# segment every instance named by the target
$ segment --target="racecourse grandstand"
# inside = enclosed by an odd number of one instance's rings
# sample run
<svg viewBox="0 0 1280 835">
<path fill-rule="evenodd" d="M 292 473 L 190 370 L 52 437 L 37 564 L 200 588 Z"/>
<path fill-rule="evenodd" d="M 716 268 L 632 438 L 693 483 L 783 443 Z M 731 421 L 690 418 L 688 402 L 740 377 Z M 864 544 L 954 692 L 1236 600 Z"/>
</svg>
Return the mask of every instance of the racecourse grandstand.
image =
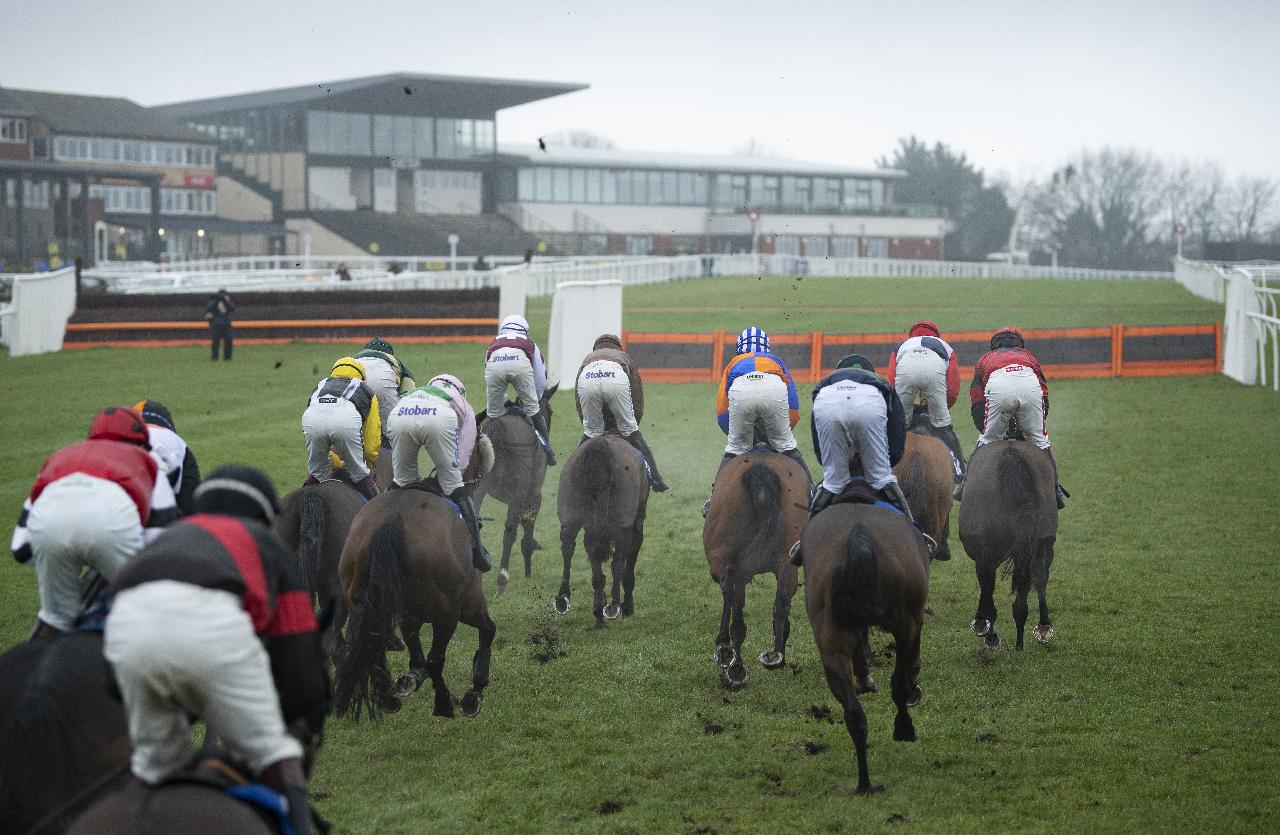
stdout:
<svg viewBox="0 0 1280 835">
<path fill-rule="evenodd" d="M 24 161 L 0 169 L 0 219 L 34 209 L 31 189 L 61 165 L 77 182 L 58 192 L 71 195 L 52 215 L 77 221 L 78 254 L 96 260 L 235 255 L 445 255 L 455 234 L 459 255 L 517 255 L 526 252 L 577 255 L 653 255 L 756 252 L 815 257 L 941 258 L 945 223 L 933 208 L 897 204 L 893 190 L 903 171 L 746 156 L 641 153 L 551 145 L 545 147 L 499 144 L 496 125 L 500 110 L 586 89 L 584 84 L 396 73 L 142 108 L 124 99 L 13 94 L 0 152 L 23 146 Z M 3 238 L 1 256 L 20 266 L 37 254 L 60 250 L 53 226 Z M 135 136 L 113 122 L 148 126 Z M 94 250 L 87 253 L 88 228 L 97 229 Z M 150 141 L 178 138 L 186 145 Z"/>
</svg>

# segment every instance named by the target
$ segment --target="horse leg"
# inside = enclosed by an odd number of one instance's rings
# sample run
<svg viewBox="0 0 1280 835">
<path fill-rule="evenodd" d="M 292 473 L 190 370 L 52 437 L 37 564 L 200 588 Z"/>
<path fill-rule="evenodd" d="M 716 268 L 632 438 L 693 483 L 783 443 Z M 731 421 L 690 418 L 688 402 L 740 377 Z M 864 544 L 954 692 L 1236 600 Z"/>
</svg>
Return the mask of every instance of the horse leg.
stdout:
<svg viewBox="0 0 1280 835">
<path fill-rule="evenodd" d="M 523 531 L 523 536 L 521 540 L 521 546 L 526 578 L 531 576 L 532 553 L 540 547 L 534 536 L 534 530 L 542 499 L 539 491 L 534 497 L 530 505 L 521 516 L 520 520 Z"/>
<path fill-rule="evenodd" d="M 593 609 L 596 619 L 596 629 L 603 629 L 606 625 L 604 616 L 605 598 L 605 583 L 604 562 L 608 555 L 609 542 L 608 538 L 594 535 L 589 531 L 584 537 L 584 545 L 592 569 Z"/>
<path fill-rule="evenodd" d="M 431 647 L 425 661 L 426 671 L 432 682 L 435 695 L 433 715 L 452 718 L 454 714 L 453 698 L 444 680 L 443 673 L 447 647 L 456 629 L 458 621 L 458 614 L 448 614 L 433 623 Z"/>
<path fill-rule="evenodd" d="M 616 619 L 621 613 L 620 599 L 622 582 L 628 550 L 628 539 L 626 531 L 622 531 L 614 538 L 613 547 L 613 554 L 610 569 L 612 582 L 611 587 L 611 600 L 604 608 L 603 612 L 606 619 Z"/>
<path fill-rule="evenodd" d="M 852 659 L 852 663 L 855 679 L 855 692 L 859 694 L 877 692 L 878 688 L 870 672 L 868 631 L 862 630 L 858 635 Z"/>
<path fill-rule="evenodd" d="M 562 525 L 560 533 L 563 564 L 562 581 L 559 591 L 553 603 L 554 609 L 558 614 L 567 614 L 570 607 L 570 576 L 571 564 L 575 549 L 579 528 L 568 525 Z"/>
<path fill-rule="evenodd" d="M 402 698 L 414 693 L 421 685 L 427 675 L 428 662 L 424 655 L 420 635 L 422 621 L 402 615 L 400 619 L 400 631 L 409 654 L 409 670 L 395 680 L 394 691 L 396 696 Z"/>
<path fill-rule="evenodd" d="M 830 690 L 842 706 L 845 725 L 854 745 L 858 772 L 858 782 L 856 791 L 860 794 L 866 794 L 884 788 L 879 786 L 873 786 L 870 781 L 867 760 L 867 738 L 868 732 L 866 715 L 859 702 L 850 673 L 851 658 L 833 650 L 821 649 L 820 653 L 826 679 Z M 820 638 L 819 647 L 823 643 Z"/>
<path fill-rule="evenodd" d="M 496 626 L 483 604 L 482 594 L 479 603 L 466 608 L 461 619 L 463 623 L 477 628 L 479 635 L 479 645 L 473 657 L 472 688 L 464 696 L 461 702 L 461 710 L 464 716 L 471 717 L 478 715 L 482 706 L 484 689 L 488 686 L 491 650 L 496 632 Z"/>
<path fill-rule="evenodd" d="M 1050 569 L 1053 558 L 1053 545 L 1042 546 L 1034 566 L 1033 580 L 1037 592 L 1039 604 L 1039 623 L 1033 630 L 1033 636 L 1040 644 L 1048 644 L 1055 634 L 1052 628 L 1047 605 L 1046 592 Z"/>
<path fill-rule="evenodd" d="M 742 647 L 747 631 L 743 612 L 745 601 L 745 583 L 735 577 L 732 592 L 732 615 L 730 627 L 733 661 L 725 671 L 726 682 L 731 689 L 740 689 L 746 686 L 750 675 L 742 660 Z"/>
<path fill-rule="evenodd" d="M 762 652 L 759 657 L 760 663 L 767 669 L 778 669 L 784 665 L 786 644 L 789 638 L 790 626 L 789 619 L 792 597 L 796 589 L 795 574 L 794 570 L 782 571 L 778 577 L 773 610 L 773 632 L 774 642 L 772 651 Z"/>
<path fill-rule="evenodd" d="M 918 738 L 908 710 L 909 706 L 919 702 L 919 689 L 916 680 L 919 668 L 920 634 L 919 624 L 913 622 L 907 630 L 895 630 L 894 634 L 898 649 L 891 681 L 892 696 L 897 708 L 893 737 L 897 741 L 914 742 Z"/>
<path fill-rule="evenodd" d="M 510 557 L 517 535 L 517 528 L 519 524 L 520 513 L 514 504 L 508 504 L 507 509 L 507 515 L 504 523 L 502 553 L 500 568 L 497 580 L 499 588 L 505 588 L 509 577 L 509 565 Z"/>
<path fill-rule="evenodd" d="M 623 592 L 622 615 L 627 618 L 634 614 L 634 604 L 633 595 L 635 583 L 635 569 L 639 551 L 643 541 L 643 528 L 638 522 L 630 531 L 626 558 L 623 569 Z"/>
<path fill-rule="evenodd" d="M 1029 608 L 1027 600 L 1029 592 L 1028 583 L 1021 584 L 1016 582 L 1016 572 L 1015 579 L 1014 599 L 1012 608 L 1016 629 L 1016 649 L 1020 652 L 1023 648 L 1024 627 L 1028 616 Z"/>
<path fill-rule="evenodd" d="M 719 631 L 715 643 L 714 660 L 722 669 L 726 669 L 736 660 L 730 641 L 729 633 L 732 614 L 732 605 L 733 575 L 735 567 L 731 562 L 725 565 L 725 572 L 720 584 L 722 595 L 722 613 Z"/>
<path fill-rule="evenodd" d="M 994 560 L 983 558 L 975 561 L 975 568 L 980 588 L 980 598 L 971 629 L 975 634 L 984 639 L 984 644 L 990 649 L 998 649 L 1001 643 L 995 628 L 997 613 L 994 601 L 994 592 L 998 565 Z"/>
</svg>

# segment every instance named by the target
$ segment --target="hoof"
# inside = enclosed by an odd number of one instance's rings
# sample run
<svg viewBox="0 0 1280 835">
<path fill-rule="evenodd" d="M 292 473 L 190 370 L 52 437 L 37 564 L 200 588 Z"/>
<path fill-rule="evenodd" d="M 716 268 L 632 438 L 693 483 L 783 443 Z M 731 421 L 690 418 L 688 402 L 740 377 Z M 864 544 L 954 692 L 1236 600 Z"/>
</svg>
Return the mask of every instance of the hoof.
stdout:
<svg viewBox="0 0 1280 835">
<path fill-rule="evenodd" d="M 593 627 L 598 630 L 603 630 L 607 628 L 607 624 L 603 618 L 598 615 L 596 622 Z"/>
<path fill-rule="evenodd" d="M 433 715 L 448 718 L 452 718 L 455 716 L 454 705 L 452 697 L 447 696 L 443 699 L 437 698 L 433 711 Z"/>
<path fill-rule="evenodd" d="M 725 644 L 717 645 L 712 658 L 719 667 L 727 669 L 737 661 L 737 654 L 731 645 Z"/>
<path fill-rule="evenodd" d="M 1054 638 L 1054 631 L 1051 625 L 1046 624 L 1033 627 L 1033 636 L 1038 643 L 1047 644 Z"/>
<path fill-rule="evenodd" d="M 393 687 L 393 693 L 395 697 L 401 698 L 409 696 L 417 690 L 421 685 L 422 681 L 421 677 L 414 672 L 410 671 L 398 677 L 395 681 Z"/>
<path fill-rule="evenodd" d="M 622 606 L 622 617 L 627 618 L 634 616 L 634 605 L 632 604 L 624 603 Z"/>
<path fill-rule="evenodd" d="M 738 662 L 722 671 L 722 680 L 725 687 L 732 691 L 739 691 L 746 687 L 749 680 L 749 673 L 746 667 Z"/>
<path fill-rule="evenodd" d="M 905 703 L 908 708 L 913 708 L 919 705 L 922 699 L 922 690 L 918 683 L 913 685 Z"/>
<path fill-rule="evenodd" d="M 474 717 L 479 714 L 483 703 L 483 692 L 476 690 L 472 690 L 467 692 L 461 700 L 460 707 L 462 714 L 467 717 Z"/>
<path fill-rule="evenodd" d="M 380 699 L 380 707 L 382 711 L 389 714 L 398 712 L 401 708 L 401 700 L 395 696 L 389 694 Z"/>
<path fill-rule="evenodd" d="M 985 648 L 992 651 L 997 651 L 1001 649 L 1003 645 L 999 635 L 994 630 L 990 630 L 983 638 L 983 643 Z"/>
<path fill-rule="evenodd" d="M 872 676 L 868 674 L 865 679 L 855 680 L 855 693 L 862 694 L 874 693 L 878 691 L 878 687 Z"/>
<path fill-rule="evenodd" d="M 970 628 L 973 633 L 979 637 L 986 637 L 991 630 L 992 623 L 984 619 L 975 619 L 971 621 Z"/>
<path fill-rule="evenodd" d="M 785 665 L 785 657 L 783 653 L 772 651 L 764 651 L 757 657 L 762 666 L 768 669 L 778 669 Z"/>
<path fill-rule="evenodd" d="M 909 721 L 902 723 L 895 723 L 895 727 L 893 737 L 894 741 L 913 742 L 917 741 L 917 735 L 913 724 Z"/>
<path fill-rule="evenodd" d="M 602 613 L 604 618 L 608 620 L 613 620 L 619 617 L 621 613 L 621 607 L 616 603 L 609 603 L 603 607 Z"/>
<path fill-rule="evenodd" d="M 570 609 L 570 599 L 568 595 L 557 595 L 553 603 L 553 609 L 557 614 L 564 615 L 568 613 Z"/>
</svg>

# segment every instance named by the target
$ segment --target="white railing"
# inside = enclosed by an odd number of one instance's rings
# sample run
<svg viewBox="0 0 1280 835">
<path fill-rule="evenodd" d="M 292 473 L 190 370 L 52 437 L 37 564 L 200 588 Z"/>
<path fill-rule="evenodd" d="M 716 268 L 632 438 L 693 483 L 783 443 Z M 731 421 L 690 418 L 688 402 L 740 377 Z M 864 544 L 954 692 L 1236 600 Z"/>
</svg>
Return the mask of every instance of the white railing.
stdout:
<svg viewBox="0 0 1280 835">
<path fill-rule="evenodd" d="M 1117 279 L 1170 280 L 1175 276 L 1170 272 L 1017 265 L 994 262 L 967 262 L 882 258 L 840 258 L 750 254 L 726 256 L 709 256 L 716 260 L 712 270 L 714 275 L 805 275 L 817 277 L 885 277 L 1026 279 L 1031 278 L 1092 279 L 1113 280 Z"/>
<path fill-rule="evenodd" d="M 1174 260 L 1174 276 L 1176 281 L 1190 292 L 1200 298 L 1220 303 L 1224 302 L 1228 273 L 1226 269 L 1216 264 L 1186 259 L 1179 257 Z"/>
<path fill-rule="evenodd" d="M 0 308 L 0 342 L 7 346 L 12 357 L 56 351 L 61 349 L 67 321 L 74 311 L 76 286 L 74 268 L 67 268 L 53 272 L 4 276 L 0 279 L 12 284 L 12 301 Z"/>
</svg>

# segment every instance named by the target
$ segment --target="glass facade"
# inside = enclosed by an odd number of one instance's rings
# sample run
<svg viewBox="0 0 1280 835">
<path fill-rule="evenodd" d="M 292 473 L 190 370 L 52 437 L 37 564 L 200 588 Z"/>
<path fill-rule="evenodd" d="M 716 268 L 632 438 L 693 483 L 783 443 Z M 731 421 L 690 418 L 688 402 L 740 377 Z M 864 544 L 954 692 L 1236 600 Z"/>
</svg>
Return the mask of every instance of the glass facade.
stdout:
<svg viewBox="0 0 1280 835">
<path fill-rule="evenodd" d="M 60 161 L 81 161 L 105 163 L 210 169 L 215 167 L 215 148 L 211 145 L 83 137 L 56 136 L 53 143 L 54 159 Z"/>
</svg>

